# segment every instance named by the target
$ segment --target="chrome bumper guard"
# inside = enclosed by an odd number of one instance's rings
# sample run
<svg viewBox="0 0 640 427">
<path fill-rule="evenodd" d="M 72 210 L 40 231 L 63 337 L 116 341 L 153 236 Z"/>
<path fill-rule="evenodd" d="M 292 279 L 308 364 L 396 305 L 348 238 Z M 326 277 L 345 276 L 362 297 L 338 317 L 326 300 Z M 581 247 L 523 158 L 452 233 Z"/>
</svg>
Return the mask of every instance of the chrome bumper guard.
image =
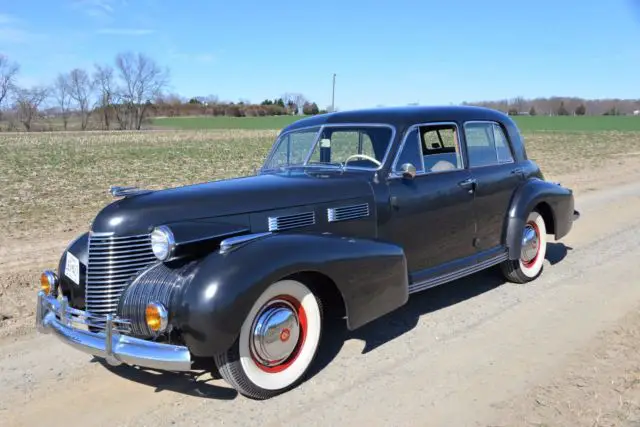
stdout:
<svg viewBox="0 0 640 427">
<path fill-rule="evenodd" d="M 171 371 L 187 371 L 191 369 L 191 356 L 188 347 L 154 342 L 125 335 L 122 332 L 128 329 L 128 322 L 109 315 L 105 316 L 94 316 L 89 313 L 69 307 L 66 298 L 59 300 L 51 296 L 47 296 L 43 291 L 39 291 L 37 300 L 36 321 L 36 329 L 43 334 L 52 332 L 60 339 L 67 344 L 86 353 L 103 358 L 111 365 L 116 366 L 122 364 Z M 76 327 L 76 325 L 95 326 L 105 329 L 101 332 L 94 332 Z"/>
</svg>

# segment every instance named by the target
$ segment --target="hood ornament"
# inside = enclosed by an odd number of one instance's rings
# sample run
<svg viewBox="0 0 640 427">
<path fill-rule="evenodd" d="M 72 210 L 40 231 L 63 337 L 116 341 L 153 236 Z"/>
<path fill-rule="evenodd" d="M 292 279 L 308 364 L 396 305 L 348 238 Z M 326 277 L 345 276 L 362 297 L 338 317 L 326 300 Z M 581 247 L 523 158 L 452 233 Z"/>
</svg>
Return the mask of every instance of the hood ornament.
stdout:
<svg viewBox="0 0 640 427">
<path fill-rule="evenodd" d="M 113 197 L 127 197 L 139 195 L 149 193 L 153 191 L 148 189 L 141 189 L 135 186 L 110 186 L 109 191 Z"/>
</svg>

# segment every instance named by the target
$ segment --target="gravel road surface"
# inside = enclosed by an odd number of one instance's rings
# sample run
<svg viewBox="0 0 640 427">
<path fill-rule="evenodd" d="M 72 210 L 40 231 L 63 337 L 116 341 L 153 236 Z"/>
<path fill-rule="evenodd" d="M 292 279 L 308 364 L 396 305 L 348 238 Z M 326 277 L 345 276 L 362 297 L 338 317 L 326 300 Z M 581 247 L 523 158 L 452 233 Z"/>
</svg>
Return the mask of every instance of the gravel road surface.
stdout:
<svg viewBox="0 0 640 427">
<path fill-rule="evenodd" d="M 238 395 L 221 380 L 212 380 L 208 374 L 159 374 L 126 367 L 110 367 L 57 341 L 54 337 L 28 333 L 0 339 L 0 425 L 25 425 L 157 426 L 172 425 L 437 425 L 450 426 L 527 425 L 538 422 L 553 425 L 627 425 L 640 420 L 640 355 L 640 314 L 640 184 L 630 184 L 611 190 L 589 192 L 577 198 L 576 205 L 582 215 L 569 236 L 559 242 L 551 241 L 542 277 L 526 286 L 504 283 L 495 271 L 484 272 L 413 296 L 405 307 L 352 333 L 339 326 L 326 333 L 322 351 L 311 378 L 293 391 L 267 401 L 253 401 Z"/>
</svg>

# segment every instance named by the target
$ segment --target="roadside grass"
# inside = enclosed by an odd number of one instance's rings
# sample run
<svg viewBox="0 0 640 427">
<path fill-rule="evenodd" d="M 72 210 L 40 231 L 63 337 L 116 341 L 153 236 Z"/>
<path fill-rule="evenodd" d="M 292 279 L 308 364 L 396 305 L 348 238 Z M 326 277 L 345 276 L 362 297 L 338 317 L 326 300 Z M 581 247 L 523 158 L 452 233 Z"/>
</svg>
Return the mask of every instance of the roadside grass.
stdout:
<svg viewBox="0 0 640 427">
<path fill-rule="evenodd" d="M 253 129 L 258 130 L 277 129 L 281 129 L 290 124 L 305 117 L 306 116 L 288 116 L 243 117 L 207 116 L 160 118 L 153 119 L 151 123 L 153 127 L 162 127 L 174 129 L 183 129 L 187 130 L 194 129 Z"/>
<path fill-rule="evenodd" d="M 134 185 L 155 189 L 228 178 L 251 174 L 260 166 L 277 133 L 273 130 L 188 130 L 188 131 L 60 133 L 4 134 L 0 140 L 0 228 L 5 231 L 4 237 L 22 237 L 57 231 L 86 230 L 95 214 L 112 199 L 108 192 L 109 185 Z M 640 151 L 640 132 L 586 132 L 580 133 L 526 132 L 524 136 L 528 155 L 541 166 L 546 177 L 573 172 L 588 173 L 606 160 L 625 153 Z"/>
</svg>

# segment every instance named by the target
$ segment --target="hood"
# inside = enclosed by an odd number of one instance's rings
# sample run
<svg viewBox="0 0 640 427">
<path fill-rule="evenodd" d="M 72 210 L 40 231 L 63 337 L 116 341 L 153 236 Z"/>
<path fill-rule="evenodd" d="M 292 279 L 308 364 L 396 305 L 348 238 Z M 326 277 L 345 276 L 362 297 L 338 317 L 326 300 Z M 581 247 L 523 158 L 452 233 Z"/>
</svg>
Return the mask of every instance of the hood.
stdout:
<svg viewBox="0 0 640 427">
<path fill-rule="evenodd" d="M 370 184 L 362 174 L 331 172 L 322 174 L 298 172 L 288 172 L 279 174 L 266 174 L 211 182 L 155 191 L 118 200 L 105 207 L 96 217 L 92 225 L 92 232 L 112 232 L 116 235 L 146 234 L 155 226 L 178 221 L 219 218 L 220 222 L 228 222 L 249 224 L 248 213 L 327 202 L 371 195 L 372 191 Z"/>
</svg>

